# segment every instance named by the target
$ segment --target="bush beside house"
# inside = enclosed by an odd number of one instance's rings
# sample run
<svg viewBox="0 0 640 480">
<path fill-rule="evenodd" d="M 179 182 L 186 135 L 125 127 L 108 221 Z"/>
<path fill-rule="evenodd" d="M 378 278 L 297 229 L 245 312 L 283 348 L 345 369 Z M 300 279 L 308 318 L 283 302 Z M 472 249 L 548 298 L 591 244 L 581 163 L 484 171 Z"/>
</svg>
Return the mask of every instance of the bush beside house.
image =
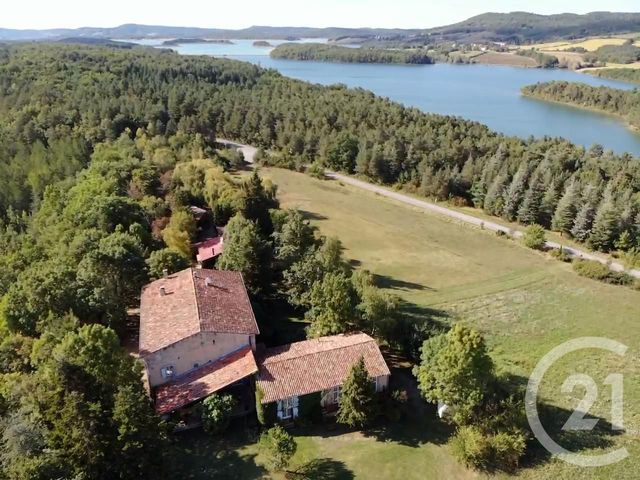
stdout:
<svg viewBox="0 0 640 480">
<path fill-rule="evenodd" d="M 203 427 L 205 431 L 214 435 L 222 433 L 228 426 L 230 422 L 232 412 L 236 402 L 234 398 L 230 395 L 226 395 L 212 394 L 202 402 L 202 415 Z"/>
</svg>

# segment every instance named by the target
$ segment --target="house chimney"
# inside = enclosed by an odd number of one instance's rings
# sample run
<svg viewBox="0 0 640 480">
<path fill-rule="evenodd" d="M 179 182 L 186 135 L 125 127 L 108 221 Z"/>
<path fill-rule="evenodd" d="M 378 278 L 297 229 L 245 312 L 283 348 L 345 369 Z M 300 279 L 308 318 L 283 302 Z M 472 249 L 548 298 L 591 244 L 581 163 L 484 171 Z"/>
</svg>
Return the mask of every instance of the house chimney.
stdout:
<svg viewBox="0 0 640 480">
<path fill-rule="evenodd" d="M 166 294 L 166 288 L 163 286 L 161 286 L 159 290 L 161 296 L 165 296 Z"/>
<path fill-rule="evenodd" d="M 162 270 L 163 274 L 163 278 L 168 278 L 168 270 L 169 269 L 165 268 Z"/>
<path fill-rule="evenodd" d="M 212 287 L 214 284 L 213 279 L 210 277 L 206 277 L 205 280 L 205 285 L 208 287 Z"/>
</svg>

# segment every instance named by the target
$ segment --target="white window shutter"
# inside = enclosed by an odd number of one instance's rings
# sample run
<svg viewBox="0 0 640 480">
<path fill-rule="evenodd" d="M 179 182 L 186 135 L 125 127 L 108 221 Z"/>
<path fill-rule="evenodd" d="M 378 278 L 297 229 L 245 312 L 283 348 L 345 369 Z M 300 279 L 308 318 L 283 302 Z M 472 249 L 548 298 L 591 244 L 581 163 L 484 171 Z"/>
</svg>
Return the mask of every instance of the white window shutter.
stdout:
<svg viewBox="0 0 640 480">
<path fill-rule="evenodd" d="M 295 418 L 298 416 L 299 404 L 299 397 L 295 396 L 297 397 L 293 397 L 293 418 Z"/>
<path fill-rule="evenodd" d="M 282 401 L 277 401 L 277 416 L 281 421 L 283 417 L 283 405 Z"/>
</svg>

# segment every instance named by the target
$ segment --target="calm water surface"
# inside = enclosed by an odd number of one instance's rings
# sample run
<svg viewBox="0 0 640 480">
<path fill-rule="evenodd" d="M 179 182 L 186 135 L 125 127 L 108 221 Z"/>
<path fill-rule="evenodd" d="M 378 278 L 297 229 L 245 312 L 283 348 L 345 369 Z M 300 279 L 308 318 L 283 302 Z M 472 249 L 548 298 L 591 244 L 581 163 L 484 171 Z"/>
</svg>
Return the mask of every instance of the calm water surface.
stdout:
<svg viewBox="0 0 640 480">
<path fill-rule="evenodd" d="M 620 153 L 628 151 L 640 156 L 640 135 L 628 129 L 623 122 L 611 116 L 525 98 L 520 93 L 521 87 L 537 82 L 555 80 L 577 81 L 593 85 L 604 85 L 626 89 L 634 88 L 630 84 L 601 79 L 584 74 L 563 70 L 526 69 L 500 66 L 438 64 L 423 66 L 354 64 L 340 64 L 276 60 L 269 57 L 270 48 L 253 47 L 251 40 L 234 40 L 234 45 L 214 44 L 190 44 L 174 47 L 179 53 L 189 55 L 209 55 L 233 58 L 276 69 L 286 76 L 321 84 L 343 83 L 351 87 L 361 87 L 409 106 L 416 107 L 428 112 L 459 116 L 481 122 L 502 133 L 523 137 L 534 136 L 561 136 L 588 147 L 596 143 Z M 162 41 L 152 40 L 140 43 L 156 46 Z M 271 45 L 277 45 L 283 41 L 271 40 Z"/>
</svg>

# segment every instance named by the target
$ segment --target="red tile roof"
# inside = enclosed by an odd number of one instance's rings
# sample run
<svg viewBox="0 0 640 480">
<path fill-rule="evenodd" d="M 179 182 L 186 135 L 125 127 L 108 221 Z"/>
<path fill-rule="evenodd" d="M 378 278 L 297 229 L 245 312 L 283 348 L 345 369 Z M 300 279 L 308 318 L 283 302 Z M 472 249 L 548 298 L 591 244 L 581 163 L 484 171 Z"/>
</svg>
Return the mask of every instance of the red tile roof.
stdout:
<svg viewBox="0 0 640 480">
<path fill-rule="evenodd" d="M 223 237 L 216 237 L 214 238 L 210 238 L 198 243 L 194 244 L 194 246 L 198 252 L 196 257 L 198 262 L 203 262 L 209 260 L 218 256 L 223 253 L 224 246 L 224 242 Z"/>
<path fill-rule="evenodd" d="M 155 409 L 158 414 L 166 414 L 206 397 L 258 371 L 252 351 L 248 346 L 240 350 L 190 373 L 179 380 L 157 387 Z"/>
<path fill-rule="evenodd" d="M 261 403 L 268 403 L 294 396 L 304 395 L 332 388 L 343 384 L 353 364 L 363 357 L 369 375 L 373 378 L 391 374 L 374 338 L 363 333 L 347 334 L 308 340 L 270 349 L 258 360 L 260 368 L 257 384 L 265 394 Z"/>
<path fill-rule="evenodd" d="M 139 350 L 141 356 L 154 352 L 201 332 L 229 333 L 234 334 L 259 334 L 255 318 L 241 274 L 237 272 L 211 270 L 190 268 L 148 284 L 142 289 L 140 309 L 140 327 Z"/>
</svg>

